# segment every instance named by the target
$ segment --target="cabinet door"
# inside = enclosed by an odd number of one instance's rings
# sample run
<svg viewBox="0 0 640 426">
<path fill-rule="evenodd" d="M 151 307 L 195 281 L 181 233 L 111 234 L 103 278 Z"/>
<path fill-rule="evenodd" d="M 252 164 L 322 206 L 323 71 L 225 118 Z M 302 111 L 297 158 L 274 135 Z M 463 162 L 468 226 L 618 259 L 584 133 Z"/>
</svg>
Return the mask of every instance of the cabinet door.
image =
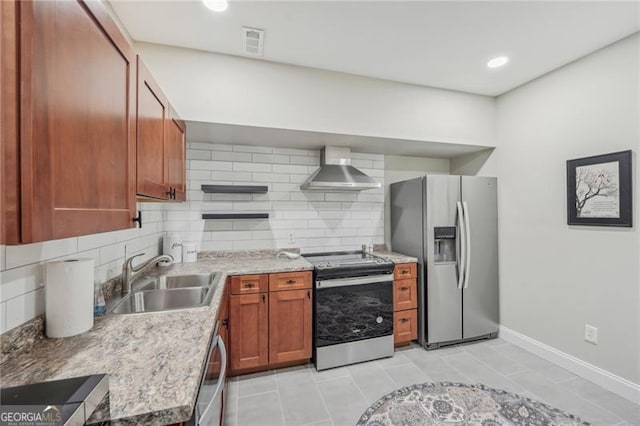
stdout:
<svg viewBox="0 0 640 426">
<path fill-rule="evenodd" d="M 417 284 L 416 279 L 410 279 L 406 280 L 398 280 L 394 281 L 394 293 L 393 297 L 394 311 L 412 309 L 417 308 Z"/>
<path fill-rule="evenodd" d="M 268 366 L 268 293 L 257 293 L 255 294 L 231 295 L 230 300 L 229 328 L 231 349 L 230 356 L 232 373 L 243 370 L 260 368 Z"/>
<path fill-rule="evenodd" d="M 311 289 L 306 290 L 294 290 L 273 292 L 269 294 L 270 301 L 269 324 L 269 364 L 272 365 L 308 359 L 311 357 L 312 335 L 312 320 L 311 316 L 312 302 Z"/>
<path fill-rule="evenodd" d="M 173 195 L 170 197 L 174 200 L 181 201 L 186 201 L 186 178 L 185 174 L 186 162 L 186 129 L 184 121 L 180 119 L 176 112 L 169 105 L 169 118 L 167 121 L 167 134 L 165 156 L 165 165 L 166 177 L 165 186 L 168 186 Z"/>
<path fill-rule="evenodd" d="M 394 342 L 396 346 L 399 346 L 407 344 L 418 337 L 417 311 L 415 308 L 410 310 L 394 312 Z"/>
<path fill-rule="evenodd" d="M 169 189 L 165 184 L 165 145 L 168 114 L 168 104 L 167 100 L 147 68 L 138 55 L 137 62 L 137 195 L 144 197 L 150 197 L 160 199 L 169 199 Z"/>
<path fill-rule="evenodd" d="M 62 1 L 20 1 L 20 73 L 21 83 L 20 116 L 21 242 L 33 242 L 129 228 L 135 215 L 135 137 L 136 133 L 135 106 L 135 54 L 108 14 L 102 2 Z"/>
</svg>

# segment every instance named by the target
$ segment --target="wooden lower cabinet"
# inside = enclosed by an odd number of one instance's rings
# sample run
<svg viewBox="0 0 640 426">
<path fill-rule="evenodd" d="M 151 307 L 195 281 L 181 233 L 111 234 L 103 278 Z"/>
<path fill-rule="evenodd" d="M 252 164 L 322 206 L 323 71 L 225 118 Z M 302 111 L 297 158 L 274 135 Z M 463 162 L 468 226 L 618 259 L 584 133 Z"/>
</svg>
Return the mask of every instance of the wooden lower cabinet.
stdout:
<svg viewBox="0 0 640 426">
<path fill-rule="evenodd" d="M 311 289 L 304 290 L 293 290 L 272 292 L 269 296 L 269 365 L 275 365 L 309 359 L 311 355 L 312 331 L 312 298 Z"/>
<path fill-rule="evenodd" d="M 229 354 L 231 373 L 236 374 L 244 370 L 254 370 L 268 365 L 268 293 L 257 293 L 253 294 L 230 295 L 229 327 L 230 337 L 230 350 Z"/>
<path fill-rule="evenodd" d="M 396 347 L 406 345 L 418 338 L 418 331 L 417 308 L 418 303 L 417 290 L 417 263 L 397 264 L 394 269 L 394 290 L 393 294 L 394 302 L 394 343 Z"/>
<path fill-rule="evenodd" d="M 400 311 L 394 312 L 394 344 L 397 346 L 405 345 L 418 338 L 418 332 L 417 309 L 412 309 L 410 310 Z"/>
<path fill-rule="evenodd" d="M 264 370 L 270 367 L 278 367 L 308 362 L 312 352 L 312 306 L 311 271 L 273 274 L 233 276 L 229 278 L 230 303 L 229 320 L 229 354 L 231 375 L 235 375 Z M 290 285 L 293 289 L 266 292 L 271 282 L 272 289 Z"/>
</svg>

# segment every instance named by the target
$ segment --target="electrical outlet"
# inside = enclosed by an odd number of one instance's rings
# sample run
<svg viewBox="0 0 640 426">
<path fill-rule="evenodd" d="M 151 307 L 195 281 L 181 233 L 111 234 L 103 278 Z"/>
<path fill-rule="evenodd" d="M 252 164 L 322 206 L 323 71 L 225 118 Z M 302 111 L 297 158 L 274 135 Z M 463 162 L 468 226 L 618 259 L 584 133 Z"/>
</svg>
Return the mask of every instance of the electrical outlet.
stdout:
<svg viewBox="0 0 640 426">
<path fill-rule="evenodd" d="M 598 343 L 598 330 L 597 328 L 587 324 L 585 324 L 584 336 L 584 340 L 595 345 L 599 344 Z"/>
<path fill-rule="evenodd" d="M 293 232 L 290 232 L 289 235 L 288 244 L 295 244 L 295 237 Z"/>
</svg>

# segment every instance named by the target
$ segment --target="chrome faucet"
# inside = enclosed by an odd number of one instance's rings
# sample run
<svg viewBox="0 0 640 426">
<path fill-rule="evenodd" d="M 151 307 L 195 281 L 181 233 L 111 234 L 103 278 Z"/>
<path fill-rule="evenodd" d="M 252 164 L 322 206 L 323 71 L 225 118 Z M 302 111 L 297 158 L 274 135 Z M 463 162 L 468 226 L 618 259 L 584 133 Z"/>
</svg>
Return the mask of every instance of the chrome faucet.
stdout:
<svg viewBox="0 0 640 426">
<path fill-rule="evenodd" d="M 147 253 L 140 253 L 125 260 L 122 271 L 122 294 L 131 293 L 131 285 L 140 274 L 150 266 L 151 266 L 163 260 L 172 261 L 175 259 L 170 255 L 160 255 L 153 258 L 134 267 L 132 264 L 134 258 L 145 255 Z"/>
</svg>

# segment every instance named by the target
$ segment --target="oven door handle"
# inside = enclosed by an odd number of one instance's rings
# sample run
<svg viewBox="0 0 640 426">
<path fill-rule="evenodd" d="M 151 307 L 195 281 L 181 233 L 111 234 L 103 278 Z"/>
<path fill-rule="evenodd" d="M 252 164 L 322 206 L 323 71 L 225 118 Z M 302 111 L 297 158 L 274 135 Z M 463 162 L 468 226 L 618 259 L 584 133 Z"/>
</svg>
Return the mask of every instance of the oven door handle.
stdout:
<svg viewBox="0 0 640 426">
<path fill-rule="evenodd" d="M 320 280 L 316 281 L 316 289 L 320 289 L 338 287 L 360 285 L 384 282 L 393 281 L 394 274 L 384 274 L 382 275 L 376 275 L 361 277 L 334 279 Z"/>
<path fill-rule="evenodd" d="M 216 389 L 214 393 L 208 403 L 207 406 L 201 414 L 199 419 L 206 419 L 209 413 L 208 413 L 214 404 L 215 401 L 219 398 L 225 383 L 226 374 L 227 358 L 226 348 L 223 339 L 218 335 L 215 342 L 214 346 L 217 346 L 220 351 L 221 355 L 220 361 L 221 367 L 217 385 Z"/>
</svg>

